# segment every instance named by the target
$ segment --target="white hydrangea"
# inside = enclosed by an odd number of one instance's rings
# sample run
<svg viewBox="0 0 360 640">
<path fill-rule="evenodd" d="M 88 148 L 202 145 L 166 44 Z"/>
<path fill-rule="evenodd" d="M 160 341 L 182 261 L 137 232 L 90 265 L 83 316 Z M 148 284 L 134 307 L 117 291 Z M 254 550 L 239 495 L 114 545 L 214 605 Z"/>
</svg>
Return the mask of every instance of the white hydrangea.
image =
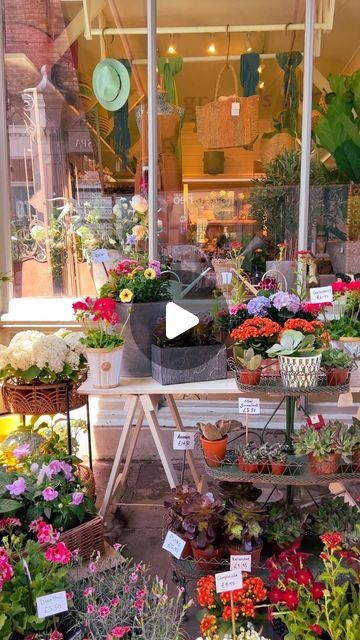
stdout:
<svg viewBox="0 0 360 640">
<path fill-rule="evenodd" d="M 81 355 L 85 353 L 86 346 L 80 342 L 80 339 L 85 338 L 85 333 L 81 332 L 71 332 L 64 336 L 63 337 L 68 347 L 74 351 L 77 355 Z"/>
<path fill-rule="evenodd" d="M 56 373 L 60 373 L 63 369 L 68 351 L 68 348 L 64 340 L 58 336 L 53 334 L 51 335 L 45 335 L 37 340 L 33 346 L 33 359 L 35 364 L 41 369 L 46 367 L 55 372 Z"/>
<path fill-rule="evenodd" d="M 59 337 L 64 339 L 65 337 L 71 333 L 72 332 L 68 329 L 64 328 L 61 328 L 53 334 Z"/>
<path fill-rule="evenodd" d="M 0 345 L 0 369 L 2 369 L 8 365 L 9 364 L 9 360 L 8 349 L 6 346 L 2 345 Z"/>
<path fill-rule="evenodd" d="M 70 365 L 74 371 L 75 370 L 78 369 L 80 364 L 80 356 L 74 351 L 68 351 L 67 355 L 66 356 L 66 363 Z"/>
<path fill-rule="evenodd" d="M 16 370 L 26 370 L 34 364 L 33 350 L 34 344 L 46 335 L 41 332 L 35 331 L 24 331 L 16 334 L 10 342 L 8 349 L 8 354 L 9 364 Z"/>
</svg>

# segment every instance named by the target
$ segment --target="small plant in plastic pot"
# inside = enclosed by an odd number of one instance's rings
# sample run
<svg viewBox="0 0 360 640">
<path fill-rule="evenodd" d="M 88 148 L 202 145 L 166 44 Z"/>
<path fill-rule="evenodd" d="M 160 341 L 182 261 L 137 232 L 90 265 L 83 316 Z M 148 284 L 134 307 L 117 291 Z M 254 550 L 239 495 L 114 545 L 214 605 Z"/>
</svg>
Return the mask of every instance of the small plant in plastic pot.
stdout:
<svg viewBox="0 0 360 640">
<path fill-rule="evenodd" d="M 317 386 L 318 376 L 321 360 L 321 347 L 317 347 L 315 335 L 305 335 L 299 331 L 288 329 L 281 334 L 280 342 L 272 346 L 266 353 L 271 357 L 279 357 L 280 369 L 283 385 L 288 388 L 299 389 L 310 389 Z"/>
<path fill-rule="evenodd" d="M 230 510 L 224 515 L 225 531 L 228 551 L 230 555 L 248 554 L 252 556 L 252 563 L 260 563 L 260 556 L 263 545 L 260 535 L 261 536 L 263 529 L 261 523 L 264 519 L 264 514 L 261 505 L 254 502 L 243 500 L 240 510 Z"/>
<path fill-rule="evenodd" d="M 323 352 L 321 362 L 322 367 L 326 370 L 327 384 L 330 386 L 343 385 L 347 383 L 350 371 L 353 365 L 354 361 L 353 357 L 340 349 L 334 348 Z"/>
<path fill-rule="evenodd" d="M 296 455 L 308 455 L 309 468 L 312 474 L 317 475 L 336 473 L 339 467 L 342 450 L 343 434 L 342 424 L 338 422 L 329 422 L 319 429 L 314 428 L 308 425 L 302 426 L 294 437 L 295 451 Z"/>
<path fill-rule="evenodd" d="M 225 457 L 228 440 L 228 433 L 233 429 L 233 424 L 231 420 L 218 420 L 215 424 L 198 422 L 197 425 L 200 431 L 200 440 L 206 462 L 209 466 L 216 467 L 220 466 Z"/>
<path fill-rule="evenodd" d="M 262 355 L 255 355 L 253 348 L 243 349 L 237 347 L 235 351 L 235 361 L 239 368 L 238 375 L 241 384 L 250 385 L 258 385 L 261 377 L 261 371 Z"/>
<path fill-rule="evenodd" d="M 120 375 L 122 356 L 124 344 L 123 331 L 127 321 L 123 325 L 120 332 L 115 333 L 114 327 L 119 324 L 119 317 L 115 310 L 116 302 L 110 298 L 101 298 L 95 299 L 87 298 L 83 301 L 79 301 L 73 304 L 73 308 L 76 314 L 76 318 L 85 324 L 86 336 L 82 340 L 86 348 L 86 355 L 90 369 L 90 381 L 95 388 L 112 388 L 120 385 Z"/>
<path fill-rule="evenodd" d="M 287 464 L 287 460 L 288 446 L 282 443 L 275 443 L 270 447 L 269 454 L 269 458 L 271 466 L 271 473 L 274 475 L 283 475 L 285 472 Z"/>
</svg>

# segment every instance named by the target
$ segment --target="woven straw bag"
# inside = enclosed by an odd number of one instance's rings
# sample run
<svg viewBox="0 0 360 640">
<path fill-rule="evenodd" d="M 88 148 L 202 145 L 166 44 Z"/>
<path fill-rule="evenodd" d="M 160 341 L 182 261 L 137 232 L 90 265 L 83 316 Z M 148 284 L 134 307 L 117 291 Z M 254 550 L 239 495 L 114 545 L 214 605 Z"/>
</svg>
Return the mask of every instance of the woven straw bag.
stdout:
<svg viewBox="0 0 360 640">
<path fill-rule="evenodd" d="M 261 140 L 260 152 L 261 158 L 262 163 L 265 164 L 269 162 L 276 156 L 281 153 L 286 149 L 295 149 L 296 145 L 296 138 L 287 132 L 280 132 L 275 134 L 271 137 L 263 137 Z"/>
<path fill-rule="evenodd" d="M 214 101 L 202 106 L 196 107 L 196 116 L 198 140 L 205 148 L 210 149 L 237 147 L 252 144 L 257 137 L 259 132 L 258 124 L 259 120 L 259 96 L 238 97 L 238 84 L 236 74 L 232 65 L 224 65 L 220 71 L 217 80 Z M 221 78 L 228 68 L 231 72 L 234 83 L 235 95 L 225 98 L 219 98 L 219 89 Z M 239 115 L 232 115 L 232 103 L 239 103 Z"/>
</svg>

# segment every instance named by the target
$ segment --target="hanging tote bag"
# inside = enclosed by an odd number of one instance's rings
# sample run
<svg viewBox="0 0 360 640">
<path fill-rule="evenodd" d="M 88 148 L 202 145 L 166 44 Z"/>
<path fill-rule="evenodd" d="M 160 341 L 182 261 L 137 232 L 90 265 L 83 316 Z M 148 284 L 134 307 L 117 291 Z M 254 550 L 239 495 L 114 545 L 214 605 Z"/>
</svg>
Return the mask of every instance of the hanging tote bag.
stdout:
<svg viewBox="0 0 360 640">
<path fill-rule="evenodd" d="M 259 96 L 238 97 L 238 86 L 236 74 L 232 65 L 224 65 L 220 71 L 217 80 L 214 101 L 202 106 L 196 107 L 196 116 L 198 140 L 206 149 L 213 149 L 244 146 L 253 143 L 259 132 Z M 219 88 L 221 79 L 227 68 L 231 71 L 234 83 L 235 92 L 233 96 L 219 98 Z"/>
</svg>

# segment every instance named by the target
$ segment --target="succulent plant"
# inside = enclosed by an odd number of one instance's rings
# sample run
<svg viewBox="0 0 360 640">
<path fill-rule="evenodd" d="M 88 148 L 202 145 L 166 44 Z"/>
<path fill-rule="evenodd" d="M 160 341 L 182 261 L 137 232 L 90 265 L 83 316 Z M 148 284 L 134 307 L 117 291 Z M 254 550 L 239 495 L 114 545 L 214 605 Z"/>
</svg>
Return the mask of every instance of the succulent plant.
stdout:
<svg viewBox="0 0 360 640">
<path fill-rule="evenodd" d="M 269 357 L 285 356 L 300 357 L 316 355 L 322 351 L 315 348 L 314 344 L 316 339 L 314 335 L 306 335 L 306 336 L 299 331 L 288 329 L 282 332 L 280 342 L 275 344 L 266 351 Z"/>
<path fill-rule="evenodd" d="M 222 439 L 226 435 L 233 430 L 242 428 L 242 423 L 238 421 L 234 420 L 218 420 L 215 424 L 208 422 L 209 423 L 198 422 L 196 426 L 198 427 L 202 436 L 207 440 L 214 441 Z"/>
<path fill-rule="evenodd" d="M 321 363 L 325 368 L 329 368 L 350 369 L 354 361 L 353 357 L 340 349 L 335 348 L 333 349 L 328 349 L 322 353 L 322 358 Z"/>
<path fill-rule="evenodd" d="M 359 514 L 359 510 L 357 506 L 348 505 L 341 497 L 335 496 L 333 497 L 327 497 L 323 498 L 316 511 L 311 516 L 309 525 L 309 529 L 316 534 L 321 535 L 327 532 L 345 532 L 350 533 L 354 531 L 356 526 L 360 526 Z"/>
<path fill-rule="evenodd" d="M 235 361 L 241 368 L 246 370 L 253 371 L 259 369 L 262 361 L 262 355 L 255 355 L 253 348 L 243 349 L 238 347 L 234 347 Z"/>
<path fill-rule="evenodd" d="M 248 505 L 248 510 L 241 513 L 233 511 L 229 511 L 224 515 L 225 533 L 227 540 L 237 542 L 245 546 L 247 551 L 250 551 L 254 545 L 258 544 L 258 541 L 263 529 L 260 523 L 264 518 L 264 514 L 260 506 L 253 503 L 254 507 L 252 510 Z"/>
<path fill-rule="evenodd" d="M 303 534 L 308 515 L 295 505 L 286 505 L 282 504 L 275 504 L 269 508 L 266 532 L 266 536 L 267 540 L 275 542 L 279 547 L 283 548 L 291 545 Z"/>
<path fill-rule="evenodd" d="M 250 442 L 244 445 L 243 444 L 239 445 L 235 452 L 240 455 L 245 463 L 257 463 L 259 460 L 259 446 L 254 441 L 250 441 Z"/>
<path fill-rule="evenodd" d="M 177 486 L 174 490 L 173 488 L 169 497 L 164 500 L 164 505 L 168 510 L 168 529 L 174 532 L 180 533 L 184 533 L 183 526 L 184 515 L 183 510 L 185 505 L 191 501 L 195 496 L 200 495 L 194 486 L 185 484 Z"/>
<path fill-rule="evenodd" d="M 275 443 L 270 447 L 269 454 L 269 460 L 272 462 L 281 462 L 285 463 L 287 460 L 287 456 L 289 447 L 284 443 Z"/>
<path fill-rule="evenodd" d="M 223 525 L 223 507 L 221 501 L 216 499 L 210 491 L 209 493 L 202 495 L 198 493 L 187 501 L 183 508 L 183 512 L 185 516 L 182 525 L 186 536 L 196 548 L 204 549 L 215 544 L 221 540 Z"/>
<path fill-rule="evenodd" d="M 286 444 L 282 443 L 275 443 L 271 444 L 267 442 L 260 445 L 251 440 L 247 445 L 239 445 L 236 451 L 242 458 L 244 462 L 249 463 L 276 461 L 286 461 L 288 448 Z"/>
<path fill-rule="evenodd" d="M 334 452 L 341 453 L 346 461 L 350 462 L 350 457 L 352 453 L 360 444 L 360 440 L 359 429 L 353 420 L 353 425 L 348 425 L 337 420 L 333 422 L 331 420 L 324 426 L 317 430 L 311 426 L 307 425 L 302 426 L 298 432 L 294 435 L 295 452 L 298 456 L 312 453 L 319 458 L 325 458 Z"/>
</svg>

